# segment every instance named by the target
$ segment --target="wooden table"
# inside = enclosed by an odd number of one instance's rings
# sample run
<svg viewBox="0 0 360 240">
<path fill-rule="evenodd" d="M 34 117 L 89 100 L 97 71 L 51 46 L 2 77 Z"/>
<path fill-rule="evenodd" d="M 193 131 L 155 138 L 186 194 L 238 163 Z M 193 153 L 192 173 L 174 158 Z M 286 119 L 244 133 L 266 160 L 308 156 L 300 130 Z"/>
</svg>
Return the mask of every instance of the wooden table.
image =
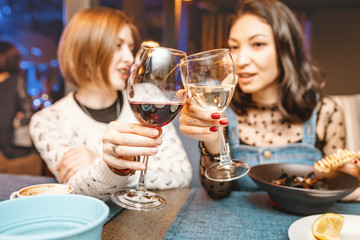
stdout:
<svg viewBox="0 0 360 240">
<path fill-rule="evenodd" d="M 156 211 L 139 212 L 125 209 L 106 224 L 103 229 L 102 238 L 103 240 L 118 239 L 125 239 L 129 240 L 142 239 L 146 239 L 150 240 L 155 239 L 163 239 L 171 225 L 177 213 L 189 194 L 190 189 L 174 189 L 170 190 L 156 191 L 167 200 L 167 206 L 160 210 Z"/>
</svg>

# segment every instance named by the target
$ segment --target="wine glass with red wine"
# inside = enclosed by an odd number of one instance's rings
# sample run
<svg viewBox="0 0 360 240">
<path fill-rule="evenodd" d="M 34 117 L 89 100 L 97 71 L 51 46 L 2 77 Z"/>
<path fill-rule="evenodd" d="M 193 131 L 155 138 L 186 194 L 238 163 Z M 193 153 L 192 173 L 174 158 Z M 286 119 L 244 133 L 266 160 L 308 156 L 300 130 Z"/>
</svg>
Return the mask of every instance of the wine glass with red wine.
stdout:
<svg viewBox="0 0 360 240">
<path fill-rule="evenodd" d="M 137 53 L 135 57 L 135 61 L 131 71 L 127 86 L 127 97 L 134 115 L 141 124 L 148 127 L 162 127 L 168 124 L 178 115 L 186 101 L 187 93 L 186 89 L 187 79 L 182 76 L 180 72 L 180 64 L 182 60 L 186 59 L 186 53 L 179 50 L 163 47 L 156 47 L 142 46 Z M 146 190 L 145 181 L 146 170 L 140 173 L 139 181 L 135 189 L 127 189 L 116 192 L 112 195 L 112 200 L 122 207 L 129 209 L 143 211 L 158 210 L 166 205 L 166 200 L 158 194 Z M 148 156 L 142 156 L 142 160 L 147 168 L 148 160 Z"/>
</svg>

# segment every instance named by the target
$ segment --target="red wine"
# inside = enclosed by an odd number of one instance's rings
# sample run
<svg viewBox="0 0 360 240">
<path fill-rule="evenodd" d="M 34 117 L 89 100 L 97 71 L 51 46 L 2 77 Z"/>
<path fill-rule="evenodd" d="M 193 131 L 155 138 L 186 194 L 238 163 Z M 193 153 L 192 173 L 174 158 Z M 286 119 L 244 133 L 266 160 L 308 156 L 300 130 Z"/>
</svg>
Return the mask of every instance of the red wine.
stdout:
<svg viewBox="0 0 360 240">
<path fill-rule="evenodd" d="M 132 111 L 139 122 L 143 125 L 151 127 L 162 127 L 166 125 L 172 121 L 177 115 L 181 110 L 183 106 L 183 103 L 175 102 L 168 102 L 164 103 L 158 102 L 154 103 L 148 102 L 142 102 L 132 102 L 130 103 Z"/>
</svg>

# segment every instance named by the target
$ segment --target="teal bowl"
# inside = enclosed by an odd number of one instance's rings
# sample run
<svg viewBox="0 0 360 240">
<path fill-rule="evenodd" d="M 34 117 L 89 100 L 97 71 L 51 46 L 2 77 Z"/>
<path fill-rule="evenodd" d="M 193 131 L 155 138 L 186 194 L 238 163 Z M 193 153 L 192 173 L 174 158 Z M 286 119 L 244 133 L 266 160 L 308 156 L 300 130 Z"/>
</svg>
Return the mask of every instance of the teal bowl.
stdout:
<svg viewBox="0 0 360 240">
<path fill-rule="evenodd" d="M 101 239 L 101 235 L 104 223 L 109 213 L 109 207 L 101 200 L 91 197 L 81 195 L 69 194 L 63 195 L 42 195 L 13 199 L 0 202 L 0 240 L 28 240 L 32 239 L 41 240 L 58 240 L 62 239 L 81 240 L 90 240 Z"/>
</svg>

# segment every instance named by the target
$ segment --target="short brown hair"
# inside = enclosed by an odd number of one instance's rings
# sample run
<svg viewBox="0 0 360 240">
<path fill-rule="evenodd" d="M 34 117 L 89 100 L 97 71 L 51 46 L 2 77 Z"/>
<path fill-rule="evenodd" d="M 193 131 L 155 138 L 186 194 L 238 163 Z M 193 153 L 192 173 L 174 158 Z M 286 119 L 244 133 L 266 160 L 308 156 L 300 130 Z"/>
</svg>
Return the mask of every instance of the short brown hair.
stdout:
<svg viewBox="0 0 360 240">
<path fill-rule="evenodd" d="M 109 87 L 110 83 L 108 69 L 117 45 L 117 41 L 118 35 L 122 28 L 127 25 L 131 28 L 136 50 L 140 44 L 140 39 L 138 31 L 129 18 L 124 13 L 119 10 L 105 7 L 92 7 L 77 12 L 70 20 L 66 26 L 61 36 L 58 50 L 59 68 L 66 81 L 72 84 L 76 87 L 84 86 L 90 83 L 100 85 L 103 83 Z"/>
</svg>

